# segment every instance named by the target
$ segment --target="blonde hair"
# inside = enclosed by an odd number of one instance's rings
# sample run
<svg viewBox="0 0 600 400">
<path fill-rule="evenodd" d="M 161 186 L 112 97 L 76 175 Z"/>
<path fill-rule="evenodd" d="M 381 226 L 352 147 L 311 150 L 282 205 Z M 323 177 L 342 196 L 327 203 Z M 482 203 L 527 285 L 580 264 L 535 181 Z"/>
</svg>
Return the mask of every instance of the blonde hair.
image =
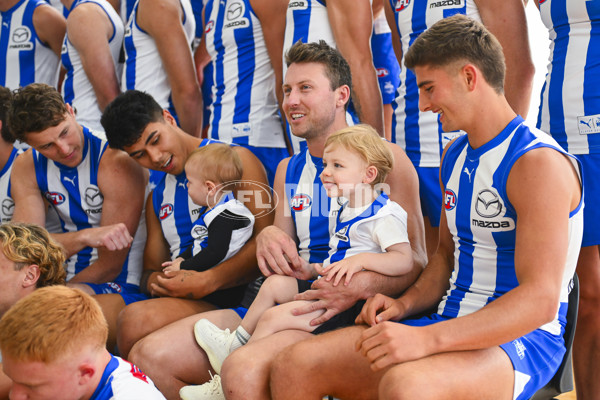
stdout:
<svg viewBox="0 0 600 400">
<path fill-rule="evenodd" d="M 36 284 L 37 288 L 65 283 L 66 273 L 64 266 L 65 258 L 65 254 L 62 246 L 53 240 L 45 228 L 39 226 L 34 224 L 18 223 L 8 223 L 0 225 L 0 244 L 4 256 L 15 264 L 14 268 L 17 272 L 25 266 L 34 264 L 39 266 L 40 276 Z"/>
<path fill-rule="evenodd" d="M 371 126 L 364 124 L 359 124 L 344 128 L 334 133 L 328 137 L 325 143 L 325 149 L 330 146 L 340 145 L 357 154 L 370 166 L 374 166 L 377 170 L 377 176 L 371 184 L 376 185 L 384 182 L 388 174 L 393 167 L 394 159 L 393 154 L 387 144 L 377 133 Z"/>
<path fill-rule="evenodd" d="M 3 355 L 8 355 L 18 361 L 34 361 L 46 363 L 50 363 L 73 354 L 85 346 L 91 345 L 95 348 L 101 349 L 105 347 L 108 334 L 108 328 L 106 320 L 98 303 L 89 295 L 80 290 L 63 286 L 50 286 L 36 290 L 20 300 L 6 312 L 0 321 L 0 345 Z"/>
<path fill-rule="evenodd" d="M 243 169 L 241 160 L 235 151 L 230 145 L 223 143 L 212 143 L 194 150 L 188 157 L 185 166 L 202 172 L 203 178 L 218 183 L 226 183 L 235 181 L 239 181 L 242 177 Z"/>
</svg>

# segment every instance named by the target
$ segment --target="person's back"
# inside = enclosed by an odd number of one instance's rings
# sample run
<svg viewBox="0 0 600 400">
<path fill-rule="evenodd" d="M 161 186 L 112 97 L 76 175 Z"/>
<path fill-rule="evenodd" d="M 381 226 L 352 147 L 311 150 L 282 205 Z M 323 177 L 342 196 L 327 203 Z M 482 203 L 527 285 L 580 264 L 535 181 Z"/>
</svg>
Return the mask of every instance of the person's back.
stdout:
<svg viewBox="0 0 600 400">
<path fill-rule="evenodd" d="M 2 25 L 0 45 L 0 85 L 14 89 L 36 82 L 49 84 L 51 86 L 56 87 L 58 83 L 60 62 L 59 56 L 60 48 L 65 31 L 65 21 L 63 16 L 43 0 L 21 0 L 17 1 L 7 1 L 0 5 L 0 17 Z"/>
<path fill-rule="evenodd" d="M 124 32 L 124 27 L 119 15 L 107 0 L 62 0 L 69 8 L 69 15 L 67 19 L 67 32 L 64 40 L 61 60 L 66 70 L 61 93 L 66 103 L 71 104 L 76 113 L 77 122 L 95 131 L 102 132 L 100 121 L 101 113 L 104 108 L 120 92 L 120 80 L 122 72 L 122 61 L 119 60 L 122 48 Z"/>
</svg>

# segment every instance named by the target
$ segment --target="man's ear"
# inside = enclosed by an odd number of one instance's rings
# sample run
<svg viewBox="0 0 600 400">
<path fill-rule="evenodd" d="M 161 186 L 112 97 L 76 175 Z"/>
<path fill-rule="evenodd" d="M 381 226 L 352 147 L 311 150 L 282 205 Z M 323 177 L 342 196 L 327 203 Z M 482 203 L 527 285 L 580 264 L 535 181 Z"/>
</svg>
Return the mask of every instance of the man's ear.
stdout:
<svg viewBox="0 0 600 400">
<path fill-rule="evenodd" d="M 72 106 L 68 103 L 65 103 L 66 109 L 67 107 L 67 111 L 71 116 L 75 117 L 76 113 Z"/>
<path fill-rule="evenodd" d="M 363 183 L 369 183 L 369 184 L 375 180 L 378 174 L 378 171 L 376 167 L 372 165 L 371 165 L 367 167 L 365 174 L 365 178 Z"/>
<path fill-rule="evenodd" d="M 337 95 L 336 98 L 336 106 L 339 107 L 343 107 L 349 102 L 351 93 L 350 88 L 346 85 L 342 85 L 335 90 Z"/>
<path fill-rule="evenodd" d="M 78 368 L 79 372 L 79 382 L 80 386 L 84 386 L 89 382 L 91 381 L 94 376 L 96 372 L 94 365 L 88 362 L 83 362 L 85 363 L 80 364 Z"/>
<path fill-rule="evenodd" d="M 24 269 L 25 267 L 25 276 L 22 284 L 24 288 L 34 287 L 36 286 L 40 276 L 40 269 L 38 265 L 34 264 L 23 267 Z"/>
<path fill-rule="evenodd" d="M 479 70 L 472 64 L 467 64 L 461 69 L 461 73 L 469 91 L 472 91 L 475 87 L 477 83 L 479 75 Z"/>
<path fill-rule="evenodd" d="M 163 108 L 163 112 L 162 112 L 164 120 L 169 124 L 175 126 L 177 126 L 177 123 L 175 119 L 170 113 L 168 110 L 164 109 Z"/>
</svg>

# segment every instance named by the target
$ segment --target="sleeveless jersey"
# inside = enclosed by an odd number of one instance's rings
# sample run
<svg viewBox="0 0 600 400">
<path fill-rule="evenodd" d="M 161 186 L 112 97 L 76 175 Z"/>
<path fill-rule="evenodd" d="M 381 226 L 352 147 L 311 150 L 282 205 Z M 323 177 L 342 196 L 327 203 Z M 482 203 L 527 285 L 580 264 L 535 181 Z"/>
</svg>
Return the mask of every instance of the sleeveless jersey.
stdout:
<svg viewBox="0 0 600 400">
<path fill-rule="evenodd" d="M 466 135 L 457 139 L 447 151 L 441 169 L 441 177 L 444 189 L 444 209 L 449 229 L 453 237 L 455 246 L 455 266 L 450 281 L 450 287 L 439 306 L 438 313 L 447 317 L 456 317 L 472 313 L 518 286 L 514 257 L 517 216 L 506 192 L 506 182 L 511 169 L 518 158 L 528 151 L 543 147 L 551 148 L 569 156 L 574 165 L 578 169 L 578 161 L 567 153 L 548 135 L 534 128 L 530 128 L 523 124 L 523 118 L 516 116 L 499 135 L 478 149 L 471 149 Z M 561 305 L 559 312 L 553 321 L 541 328 L 556 335 L 561 335 L 561 323 L 564 328 L 567 307 L 569 283 L 575 271 L 583 230 L 583 200 L 577 209 L 571 213 L 569 221 L 569 246 L 560 299 Z"/>
<path fill-rule="evenodd" d="M 11 196 L 11 189 L 10 178 L 14 160 L 20 152 L 19 150 L 13 147 L 12 151 L 6 163 L 0 172 L 0 200 L 1 204 L 0 213 L 0 223 L 5 223 L 11 221 L 14 211 L 14 201 Z"/>
<path fill-rule="evenodd" d="M 157 389 L 151 379 L 147 376 L 136 366 L 127 361 L 113 355 L 104 370 L 100 381 L 90 400 L 117 400 L 136 399 L 159 400 L 164 400 L 165 398 Z"/>
<path fill-rule="evenodd" d="M 135 90 L 143 91 L 151 95 L 161 107 L 170 111 L 172 115 L 176 116 L 171 97 L 171 90 L 166 71 L 153 38 L 139 27 L 137 23 L 137 16 L 139 1 L 137 1 L 126 25 L 124 42 L 125 54 L 125 63 L 121 83 L 122 91 Z M 190 2 L 189 0 L 179 0 L 183 11 L 183 27 L 190 49 L 195 36 L 195 22 Z"/>
<path fill-rule="evenodd" d="M 194 239 L 191 234 L 194 223 L 205 210 L 205 207 L 196 205 L 188 195 L 187 180 L 185 170 L 178 175 L 166 174 L 158 184 L 152 193 L 152 197 L 153 211 L 156 215 L 160 223 L 163 235 L 169 245 L 169 249 L 172 260 L 176 258 L 184 251 L 193 244 Z M 198 147 L 202 147 L 216 141 L 204 138 Z"/>
<path fill-rule="evenodd" d="M 223 196 L 219 203 L 199 217 L 194 224 L 191 234 L 194 239 L 194 243 L 192 253 L 194 257 L 207 246 L 208 236 L 208 229 L 210 225 L 216 217 L 225 211 L 229 211 L 234 214 L 248 219 L 252 222 L 247 226 L 243 228 L 237 229 L 232 232 L 230 243 L 220 243 L 221 246 L 227 246 L 228 250 L 225 256 L 221 261 L 222 262 L 230 258 L 238 252 L 250 238 L 252 235 L 254 223 L 254 216 L 251 211 L 235 198 L 231 192 Z"/>
<path fill-rule="evenodd" d="M 64 101 L 72 105 L 76 112 L 76 118 L 79 123 L 93 130 L 103 131 L 100 120 L 102 114 L 97 101 L 96 95 L 84 69 L 78 52 L 68 39 L 68 30 L 63 43 L 61 59 L 62 63 L 66 70 L 66 75 L 62 87 L 62 93 Z M 79 4 L 90 3 L 97 4 L 106 14 L 113 27 L 113 33 L 109 41 L 109 45 L 113 63 L 118 79 L 120 79 L 122 69 L 122 65 L 119 61 L 119 56 L 121 51 L 124 31 L 124 26 L 118 14 L 106 0 L 79 0 L 74 2 L 69 12 L 73 11 Z"/>
<path fill-rule="evenodd" d="M 320 178 L 323 168 L 322 158 L 312 157 L 306 147 L 301 153 L 295 155 L 289 160 L 285 180 L 285 192 L 290 212 L 294 222 L 298 239 L 298 247 L 300 256 L 311 263 L 322 263 L 328 256 L 330 235 L 336 223 L 336 218 L 340 205 L 337 199 L 332 200 L 327 195 Z"/>
<path fill-rule="evenodd" d="M 437 115 L 431 112 L 421 112 L 418 107 L 419 93 L 414 73 L 405 66 L 403 59 L 401 63 L 400 82 L 393 104 L 394 114 L 392 122 L 392 142 L 396 143 L 402 147 L 415 166 L 422 167 L 439 167 L 442 152 L 445 145 L 460 133 L 456 132 L 443 132 Z M 430 0 L 389 0 L 393 10 L 397 29 L 400 38 L 403 56 L 407 52 L 409 47 L 419 35 L 439 20 L 457 14 L 464 14 L 476 20 L 481 21 L 477 7 L 474 0 L 454 0 L 450 1 Z"/>
<path fill-rule="evenodd" d="M 82 229 L 99 227 L 102 213 L 104 198 L 98 186 L 98 173 L 101 159 L 107 147 L 107 142 L 93 135 L 88 129 L 83 127 L 84 143 L 82 160 L 77 167 L 71 168 L 50 160 L 32 148 L 37 184 L 42 194 L 57 212 L 63 233 L 74 232 Z M 139 285 L 141 276 L 143 251 L 146 233 L 145 228 L 145 220 L 142 216 L 127 258 L 118 277 L 114 279 L 114 283 Z M 72 256 L 67 261 L 67 280 L 97 260 L 98 253 L 96 248 L 87 247 Z"/>
<path fill-rule="evenodd" d="M 550 56 L 546 80 L 541 93 L 540 108 L 538 116 L 537 127 L 553 136 L 561 146 L 571 153 L 578 154 L 600 153 L 600 69 L 600 7 L 597 1 L 575 0 L 548 0 L 538 2 L 543 23 L 549 30 L 550 44 Z"/>
<path fill-rule="evenodd" d="M 407 225 L 407 214 L 401 206 L 391 200 L 383 191 L 363 212 L 346 221 L 342 221 L 340 217 L 344 211 L 344 206 L 337 215 L 335 230 L 329 242 L 330 250 L 328 259 L 323 263 L 323 267 L 351 256 L 362 253 L 382 253 L 388 247 L 394 244 L 408 242 Z M 394 219 L 398 221 L 391 221 L 392 226 L 402 225 L 402 229 L 387 233 L 385 241 L 378 241 L 382 237 L 375 232 L 378 222 L 382 222 L 386 219 Z"/>
<path fill-rule="evenodd" d="M 260 23 L 252 8 L 249 0 L 208 0 L 205 9 L 205 31 L 206 47 L 211 58 L 213 69 L 212 97 L 209 136 L 226 142 L 261 147 L 270 147 L 285 148 L 282 124 L 278 111 L 278 105 L 275 89 L 275 77 L 266 46 Z"/>
<path fill-rule="evenodd" d="M 0 62 L 0 85 L 7 87 L 12 90 L 29 85 L 31 83 L 45 83 L 56 88 L 58 82 L 59 64 L 60 60 L 50 47 L 40 41 L 32 21 L 34 10 L 40 6 L 51 6 L 43 0 L 21 0 L 9 10 L 0 13 L 1 24 L 0 33 L 0 54 L 2 58 Z"/>
</svg>

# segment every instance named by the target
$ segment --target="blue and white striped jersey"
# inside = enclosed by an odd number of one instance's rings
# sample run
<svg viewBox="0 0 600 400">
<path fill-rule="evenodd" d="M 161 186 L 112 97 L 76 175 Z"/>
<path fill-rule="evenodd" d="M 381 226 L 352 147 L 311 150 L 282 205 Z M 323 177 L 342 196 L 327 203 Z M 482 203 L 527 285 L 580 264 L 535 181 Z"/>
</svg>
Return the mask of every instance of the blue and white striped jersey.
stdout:
<svg viewBox="0 0 600 400">
<path fill-rule="evenodd" d="M 550 57 L 546 79 L 541 95 L 540 111 L 538 116 L 537 127 L 543 131 L 551 134 L 561 146 L 571 153 L 576 154 L 600 153 L 600 52 L 600 5 L 599 1 L 579 0 L 540 0 L 539 8 L 544 25 L 549 29 L 550 44 Z"/>
<path fill-rule="evenodd" d="M 98 186 L 98 175 L 101 159 L 108 145 L 107 142 L 93 135 L 89 129 L 83 127 L 84 143 L 82 160 L 78 166 L 71 168 L 50 160 L 32 148 L 37 184 L 42 194 L 57 212 L 63 232 L 75 232 L 83 229 L 100 227 L 104 197 Z M 143 251 L 146 234 L 145 227 L 145 220 L 142 215 L 140 223 L 121 272 L 114 282 L 120 284 L 130 284 L 139 285 L 141 276 Z M 72 256 L 67 261 L 67 280 L 97 260 L 98 253 L 96 248 L 87 247 Z"/>
<path fill-rule="evenodd" d="M 386 193 L 381 193 L 370 205 L 359 214 L 347 219 L 343 218 L 347 209 L 344 205 L 337 214 L 334 232 L 329 243 L 330 249 L 328 258 L 323 262 L 323 267 L 351 256 L 362 253 L 384 253 L 385 249 L 395 244 L 409 242 L 407 231 L 407 213 L 400 205 L 390 200 Z"/>
<path fill-rule="evenodd" d="M 206 47 L 212 61 L 212 97 L 209 133 L 210 137 L 227 142 L 258 147 L 285 148 L 282 124 L 278 111 L 278 105 L 275 88 L 275 77 L 265 42 L 261 25 L 252 8 L 249 0 L 209 0 L 205 7 L 205 33 Z"/>
<path fill-rule="evenodd" d="M 566 154 L 552 138 L 539 130 L 525 126 L 521 117 L 515 117 L 501 133 L 489 142 L 476 149 L 470 148 L 466 135 L 457 139 L 447 151 L 441 169 L 441 177 L 444 189 L 444 208 L 449 229 L 453 237 L 455 246 L 455 265 L 450 281 L 450 287 L 439 306 L 438 313 L 446 317 L 454 317 L 466 315 L 476 311 L 519 285 L 515 271 L 515 255 L 517 215 L 506 194 L 506 182 L 512 167 L 519 157 L 531 150 L 543 147 L 551 148 Z M 575 271 L 583 230 L 583 200 L 577 209 L 570 214 L 568 255 L 564 272 L 560 303 L 568 302 L 568 285 Z M 564 327 L 566 312 L 564 304 L 554 321 L 541 328 L 558 336 L 561 332 L 560 320 Z M 571 160 L 578 170 L 578 161 L 571 155 Z"/>
<path fill-rule="evenodd" d="M 403 59 L 401 63 L 400 84 L 393 104 L 394 114 L 392 125 L 392 140 L 403 148 L 415 166 L 422 167 L 439 167 L 442 152 L 444 147 L 448 142 L 459 134 L 458 132 L 443 132 L 436 115 L 430 112 L 421 112 L 418 105 L 419 93 L 414 73 L 405 67 Z M 479 13 L 474 0 L 454 0 L 450 1 L 428 0 L 389 0 L 393 10 L 402 48 L 402 53 L 406 54 L 409 47 L 419 35 L 438 21 L 444 18 L 457 14 L 463 14 L 480 21 Z"/>
<path fill-rule="evenodd" d="M 143 91 L 151 95 L 163 109 L 168 109 L 171 114 L 176 117 L 175 109 L 171 97 L 171 90 L 166 71 L 154 40 L 148 33 L 141 29 L 137 23 L 137 16 L 139 1 L 137 1 L 126 25 L 124 42 L 125 54 L 125 63 L 121 82 L 122 90 L 136 90 Z M 189 0 L 179 0 L 182 7 L 184 16 L 182 24 L 190 49 L 195 36 L 195 22 L 191 5 Z"/>
<path fill-rule="evenodd" d="M 11 191 L 10 178 L 14 160 L 21 151 L 13 147 L 11 154 L 0 172 L 0 223 L 5 223 L 11 221 L 14 211 L 14 201 L 11 196 Z"/>
<path fill-rule="evenodd" d="M 100 120 L 102 114 L 93 88 L 83 67 L 79 53 L 68 39 L 69 32 L 68 30 L 63 43 L 61 59 L 62 63 L 66 70 L 66 75 L 62 87 L 62 95 L 65 103 L 71 104 L 76 112 L 76 118 L 79 123 L 93 130 L 103 131 Z M 96 4 L 105 12 L 113 27 L 113 34 L 109 41 L 109 45 L 116 74 L 119 80 L 122 72 L 122 65 L 119 61 L 119 57 L 123 42 L 124 27 L 120 17 L 107 0 L 76 0 L 69 11 L 70 13 L 79 5 L 85 3 L 92 3 Z"/>
<path fill-rule="evenodd" d="M 182 171 L 179 175 L 166 174 L 158 184 L 152 193 L 152 197 L 153 211 L 156 215 L 161 225 L 163 235 L 169 246 L 170 255 L 173 260 L 193 244 L 194 240 L 191 233 L 194 223 L 205 210 L 205 208 L 195 204 L 188 194 L 186 171 Z M 204 139 L 199 146 L 199 148 L 216 141 L 208 139 Z"/>
<path fill-rule="evenodd" d="M 335 226 L 337 214 L 342 200 L 330 199 L 327 195 L 320 178 L 323 168 L 322 158 L 312 157 L 306 147 L 302 152 L 293 156 L 289 161 L 285 179 L 285 193 L 289 206 L 289 210 L 294 222 L 298 239 L 298 247 L 300 256 L 311 263 L 321 263 L 328 257 L 330 236 Z"/>
<path fill-rule="evenodd" d="M 32 83 L 45 83 L 53 87 L 57 87 L 60 62 L 59 58 L 50 47 L 40 41 L 32 21 L 34 10 L 40 6 L 51 6 L 44 0 L 21 0 L 9 10 L 0 13 L 1 26 L 0 31 L 0 76 L 0 85 L 13 89 L 26 86 Z"/>
<path fill-rule="evenodd" d="M 165 398 L 157 389 L 151 379 L 147 376 L 136 366 L 127 361 L 113 355 L 104 370 L 98 385 L 90 400 L 126 400 L 131 399 L 164 400 Z"/>
</svg>

